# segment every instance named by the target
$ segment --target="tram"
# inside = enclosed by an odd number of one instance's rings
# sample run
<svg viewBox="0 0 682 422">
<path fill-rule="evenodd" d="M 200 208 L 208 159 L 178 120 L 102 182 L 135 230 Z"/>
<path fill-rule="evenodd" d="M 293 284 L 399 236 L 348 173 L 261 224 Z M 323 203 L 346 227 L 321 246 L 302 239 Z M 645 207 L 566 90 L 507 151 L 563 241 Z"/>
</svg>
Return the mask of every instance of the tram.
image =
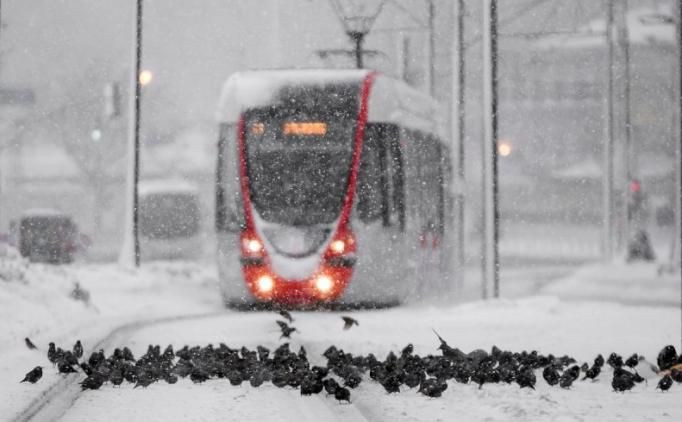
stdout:
<svg viewBox="0 0 682 422">
<path fill-rule="evenodd" d="M 451 162 L 448 144 L 444 140 L 443 120 L 437 102 L 403 83 L 377 72 L 366 70 L 272 70 L 240 72 L 232 75 L 224 84 L 218 107 L 219 136 L 217 158 L 215 223 L 218 243 L 217 257 L 222 297 L 228 306 L 268 303 L 279 306 L 311 306 L 322 304 L 381 306 L 396 304 L 430 293 L 436 294 L 447 276 L 451 227 Z"/>
</svg>

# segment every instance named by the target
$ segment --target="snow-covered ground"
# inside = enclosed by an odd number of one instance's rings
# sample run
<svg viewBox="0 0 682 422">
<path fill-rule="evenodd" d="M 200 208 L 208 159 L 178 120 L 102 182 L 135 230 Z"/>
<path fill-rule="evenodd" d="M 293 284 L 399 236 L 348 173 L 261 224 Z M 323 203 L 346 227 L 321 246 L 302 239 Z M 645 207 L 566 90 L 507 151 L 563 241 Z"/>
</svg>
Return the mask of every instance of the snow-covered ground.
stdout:
<svg viewBox="0 0 682 422">
<path fill-rule="evenodd" d="M 653 362 L 664 344 L 680 345 L 680 274 L 658 276 L 655 264 L 626 265 L 616 262 L 608 265 L 592 265 L 552 282 L 524 282 L 523 269 L 503 273 L 503 291 L 513 292 L 504 299 L 445 305 L 419 304 L 379 311 L 358 311 L 353 314 L 361 325 L 345 332 L 338 312 L 297 312 L 292 347 L 305 346 L 313 361 L 331 343 L 353 353 L 375 353 L 378 357 L 413 342 L 417 354 L 437 353 L 437 341 L 431 329 L 435 329 L 452 344 L 466 351 L 496 346 L 516 351 L 536 349 L 542 353 L 569 354 L 581 361 L 590 361 L 599 353 L 641 353 Z M 212 266 L 204 263 L 154 263 L 132 272 L 109 264 L 62 266 L 28 265 L 17 258 L 0 258 L 0 386 L 0 415 L 9 420 L 60 378 L 44 356 L 49 340 L 68 347 L 79 338 L 90 349 L 115 328 L 129 323 L 182 315 L 207 315 L 196 319 L 160 322 L 128 332 L 117 339 L 140 354 L 149 344 L 200 345 L 223 342 L 231 346 L 279 345 L 276 315 L 270 312 L 235 312 L 222 309 Z M 160 382 L 142 390 L 128 385 L 85 392 L 62 419 L 68 421 L 127 420 L 353 420 L 362 415 L 368 420 L 595 420 L 682 420 L 682 386 L 675 384 L 667 394 L 656 391 L 656 377 L 624 394 L 612 393 L 608 368 L 596 383 L 579 382 L 570 391 L 547 386 L 540 376 L 535 391 L 513 385 L 485 385 L 480 391 L 476 386 L 452 383 L 441 399 L 429 399 L 412 390 L 390 395 L 368 378 L 353 394 L 351 407 L 322 396 L 307 399 L 294 390 L 280 390 L 268 384 L 254 390 L 249 386 L 233 387 L 221 379 L 196 386 L 186 379 L 170 386 Z M 34 385 L 17 382 L 35 365 L 47 366 L 42 380 Z M 28 335 L 42 350 L 29 352 L 22 340 Z M 73 297 L 75 283 L 81 286 L 78 300 Z M 532 278 L 540 278 L 537 271 L 528 271 Z"/>
</svg>

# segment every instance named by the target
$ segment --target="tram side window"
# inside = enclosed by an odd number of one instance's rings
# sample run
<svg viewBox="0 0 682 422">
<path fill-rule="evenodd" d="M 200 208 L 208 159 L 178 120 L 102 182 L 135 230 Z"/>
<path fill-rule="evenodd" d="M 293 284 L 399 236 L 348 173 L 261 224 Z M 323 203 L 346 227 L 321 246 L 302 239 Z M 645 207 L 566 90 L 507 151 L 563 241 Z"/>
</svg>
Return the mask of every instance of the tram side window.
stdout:
<svg viewBox="0 0 682 422">
<path fill-rule="evenodd" d="M 390 225 L 398 226 L 401 231 L 405 229 L 405 205 L 404 166 L 402 154 L 399 141 L 399 131 L 398 127 L 392 127 L 386 139 L 388 146 L 387 151 L 388 153 L 387 164 L 388 195 L 390 195 L 389 217 Z"/>
<path fill-rule="evenodd" d="M 363 142 L 363 146 L 357 183 L 357 210 L 360 220 L 364 222 L 371 222 L 381 218 L 383 205 L 382 196 L 382 184 L 380 144 L 380 138 L 378 128 L 373 125 L 367 125 L 365 132 L 365 137 Z"/>
<path fill-rule="evenodd" d="M 235 125 L 222 124 L 220 130 L 218 161 L 216 195 L 216 227 L 219 231 L 228 232 L 232 232 L 239 231 L 244 225 L 243 209 L 241 202 L 241 194 L 239 186 L 239 178 L 237 168 L 237 144 L 236 129 Z"/>
</svg>

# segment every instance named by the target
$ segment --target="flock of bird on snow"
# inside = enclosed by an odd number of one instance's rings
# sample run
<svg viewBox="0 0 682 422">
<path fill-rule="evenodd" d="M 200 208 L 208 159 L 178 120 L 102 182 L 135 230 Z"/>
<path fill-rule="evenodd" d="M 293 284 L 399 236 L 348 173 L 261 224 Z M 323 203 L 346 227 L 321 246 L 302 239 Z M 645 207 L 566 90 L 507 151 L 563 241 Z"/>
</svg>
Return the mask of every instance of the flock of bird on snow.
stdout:
<svg viewBox="0 0 682 422">
<path fill-rule="evenodd" d="M 605 363 L 612 367 L 612 387 L 614 391 L 623 392 L 646 380 L 637 372 L 637 366 L 643 362 L 661 376 L 657 388 L 663 391 L 669 390 L 674 382 L 682 383 L 682 358 L 672 345 L 665 346 L 659 353 L 656 368 L 635 353 L 625 360 L 614 352 L 605 360 L 600 353 L 591 364 L 576 365 L 576 360 L 568 356 L 541 355 L 536 351 L 518 353 L 501 350 L 494 345 L 490 352 L 479 349 L 466 353 L 451 346 L 434 331 L 440 343 L 440 355 L 418 356 L 410 343 L 398 354 L 391 352 L 382 361 L 372 354 L 355 356 L 331 345 L 322 355 L 327 361 L 325 366 L 311 365 L 304 346 L 294 353 L 286 342 L 273 351 L 265 347 L 233 349 L 222 343 L 218 346 L 192 347 L 187 346 L 175 351 L 171 344 L 162 352 L 159 346 L 149 345 L 147 352 L 136 360 L 129 347 L 117 348 L 108 358 L 102 349 L 83 359 L 83 347 L 79 339 L 71 350 L 64 350 L 50 343 L 46 356 L 61 374 L 83 372 L 86 377 L 80 383 L 82 390 L 97 390 L 107 382 L 119 387 L 124 381 L 143 388 L 161 380 L 173 385 L 181 378 L 188 378 L 196 384 L 217 378 L 226 378 L 236 387 L 245 381 L 257 388 L 267 381 L 280 388 L 288 386 L 299 389 L 301 395 L 319 394 L 324 391 L 339 401 L 350 402 L 350 390 L 359 386 L 367 373 L 389 393 L 398 393 L 403 388 L 418 388 L 419 393 L 431 397 L 440 397 L 448 387 L 448 380 L 454 379 L 458 383 L 474 383 L 480 388 L 487 383 L 515 383 L 520 387 L 536 388 L 536 372 L 541 372 L 543 379 L 550 385 L 568 389 L 577 380 L 595 380 L 601 373 Z M 287 322 L 278 320 L 282 338 L 289 338 L 296 328 L 290 325 L 294 320 L 289 312 L 282 310 L 280 314 Z M 36 383 L 42 376 L 44 368 L 37 366 L 26 374 L 22 382 Z M 351 317 L 343 316 L 345 330 L 359 323 Z M 28 349 L 38 349 L 27 337 L 25 341 Z"/>
</svg>

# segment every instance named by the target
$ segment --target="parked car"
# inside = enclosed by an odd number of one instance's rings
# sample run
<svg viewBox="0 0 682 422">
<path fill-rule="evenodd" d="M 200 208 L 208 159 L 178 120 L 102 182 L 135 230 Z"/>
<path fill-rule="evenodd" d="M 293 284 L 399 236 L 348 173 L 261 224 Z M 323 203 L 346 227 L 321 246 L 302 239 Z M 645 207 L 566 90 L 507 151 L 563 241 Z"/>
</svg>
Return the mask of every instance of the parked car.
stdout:
<svg viewBox="0 0 682 422">
<path fill-rule="evenodd" d="M 78 236 L 78 228 L 71 217 L 59 211 L 50 209 L 28 210 L 20 218 L 18 222 L 12 222 L 10 227 L 11 235 L 22 256 L 27 258 L 32 262 L 41 262 L 55 264 L 69 263 L 73 261 L 77 248 Z"/>
</svg>

